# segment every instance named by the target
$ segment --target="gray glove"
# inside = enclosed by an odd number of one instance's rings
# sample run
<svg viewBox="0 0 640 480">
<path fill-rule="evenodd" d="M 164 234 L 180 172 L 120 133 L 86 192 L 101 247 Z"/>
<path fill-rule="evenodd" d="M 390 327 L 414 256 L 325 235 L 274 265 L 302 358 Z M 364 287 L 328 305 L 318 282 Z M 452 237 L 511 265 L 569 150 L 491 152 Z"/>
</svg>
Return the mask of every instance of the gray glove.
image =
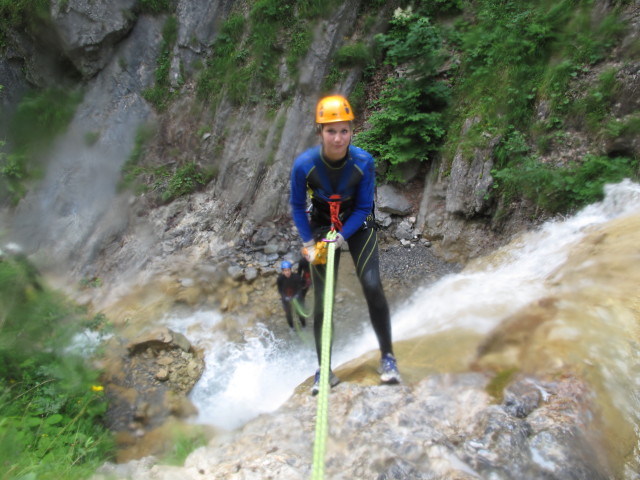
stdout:
<svg viewBox="0 0 640 480">
<path fill-rule="evenodd" d="M 310 241 L 303 243 L 303 247 L 302 252 L 303 255 L 310 264 L 312 264 L 315 259 L 316 255 L 316 245 L 315 241 L 311 240 Z"/>
</svg>

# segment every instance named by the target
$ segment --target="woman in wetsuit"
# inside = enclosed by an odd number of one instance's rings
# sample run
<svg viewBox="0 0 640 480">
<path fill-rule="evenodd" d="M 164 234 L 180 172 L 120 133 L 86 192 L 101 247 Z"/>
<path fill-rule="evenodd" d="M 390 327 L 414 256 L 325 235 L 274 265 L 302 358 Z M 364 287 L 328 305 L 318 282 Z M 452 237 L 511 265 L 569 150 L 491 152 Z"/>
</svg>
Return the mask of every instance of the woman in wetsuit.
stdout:
<svg viewBox="0 0 640 480">
<path fill-rule="evenodd" d="M 368 307 L 371 322 L 377 337 L 381 354 L 381 382 L 386 383 L 398 383 L 400 379 L 392 347 L 390 314 L 380 277 L 377 238 L 373 214 L 375 170 L 373 157 L 364 150 L 351 145 L 353 113 L 347 99 L 341 96 L 330 96 L 319 100 L 316 111 L 316 122 L 321 141 L 320 145 L 310 148 L 297 157 L 292 168 L 290 201 L 293 218 L 304 245 L 303 254 L 310 263 L 315 296 L 314 311 L 314 329 L 316 348 L 319 364 L 321 359 L 323 304 L 326 265 L 316 262 L 319 250 L 317 245 L 333 225 L 338 232 L 336 243 L 335 272 L 337 277 L 341 245 L 347 242 Z M 319 389 L 319 369 L 317 369 L 312 393 L 316 394 Z M 307 216 L 307 191 L 311 192 L 312 212 Z M 330 380 L 332 386 L 340 381 L 331 371 Z"/>
</svg>

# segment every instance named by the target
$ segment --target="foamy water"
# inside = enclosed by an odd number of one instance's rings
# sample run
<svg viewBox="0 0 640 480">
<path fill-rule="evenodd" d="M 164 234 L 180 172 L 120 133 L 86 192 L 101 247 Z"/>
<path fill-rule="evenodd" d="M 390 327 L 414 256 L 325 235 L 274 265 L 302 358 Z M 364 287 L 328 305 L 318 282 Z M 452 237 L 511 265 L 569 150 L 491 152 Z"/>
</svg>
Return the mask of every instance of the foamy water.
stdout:
<svg viewBox="0 0 640 480">
<path fill-rule="evenodd" d="M 537 231 L 526 234 L 519 240 L 488 258 L 475 262 L 462 272 L 445 277 L 428 288 L 419 289 L 407 303 L 393 314 L 394 340 L 408 339 L 453 328 L 471 329 L 485 334 L 510 315 L 549 293 L 545 282 L 566 260 L 570 247 L 581 241 L 591 228 L 625 214 L 640 211 L 640 185 L 624 182 L 607 188 L 607 198 L 564 221 L 550 222 Z M 187 335 L 195 345 L 205 350 L 206 370 L 190 396 L 199 411 L 197 422 L 227 429 L 237 428 L 259 414 L 275 410 L 288 399 L 298 385 L 312 375 L 318 365 L 310 338 L 278 338 L 262 323 L 245 331 L 243 343 L 229 342 L 215 326 L 221 319 L 220 313 L 209 311 L 182 317 L 167 318 L 164 323 L 171 328 Z M 377 340 L 367 323 L 346 343 L 334 346 L 333 367 L 377 348 Z"/>
</svg>

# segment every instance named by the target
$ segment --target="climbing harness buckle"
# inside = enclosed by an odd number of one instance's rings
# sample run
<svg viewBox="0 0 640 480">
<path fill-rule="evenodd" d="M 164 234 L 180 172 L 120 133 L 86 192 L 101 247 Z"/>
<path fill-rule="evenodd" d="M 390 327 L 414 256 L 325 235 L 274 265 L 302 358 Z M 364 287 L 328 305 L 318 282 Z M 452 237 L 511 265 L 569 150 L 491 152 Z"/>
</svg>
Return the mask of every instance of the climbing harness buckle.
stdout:
<svg viewBox="0 0 640 480">
<path fill-rule="evenodd" d="M 332 194 L 329 198 L 330 215 L 332 230 L 336 229 L 341 232 L 343 226 L 341 221 L 339 217 L 341 204 L 341 196 L 338 194 Z"/>
</svg>

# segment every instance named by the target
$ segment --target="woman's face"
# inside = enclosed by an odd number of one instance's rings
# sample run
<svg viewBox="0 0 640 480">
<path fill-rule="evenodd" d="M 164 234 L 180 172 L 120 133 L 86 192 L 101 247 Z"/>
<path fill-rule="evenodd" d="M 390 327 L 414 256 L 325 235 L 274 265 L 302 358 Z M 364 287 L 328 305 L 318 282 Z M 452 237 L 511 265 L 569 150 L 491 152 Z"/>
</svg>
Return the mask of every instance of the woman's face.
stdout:
<svg viewBox="0 0 640 480">
<path fill-rule="evenodd" d="M 338 161 L 345 157 L 352 135 L 352 130 L 350 122 L 344 121 L 325 124 L 322 127 L 321 133 L 324 157 L 328 160 L 333 161 Z"/>
</svg>

